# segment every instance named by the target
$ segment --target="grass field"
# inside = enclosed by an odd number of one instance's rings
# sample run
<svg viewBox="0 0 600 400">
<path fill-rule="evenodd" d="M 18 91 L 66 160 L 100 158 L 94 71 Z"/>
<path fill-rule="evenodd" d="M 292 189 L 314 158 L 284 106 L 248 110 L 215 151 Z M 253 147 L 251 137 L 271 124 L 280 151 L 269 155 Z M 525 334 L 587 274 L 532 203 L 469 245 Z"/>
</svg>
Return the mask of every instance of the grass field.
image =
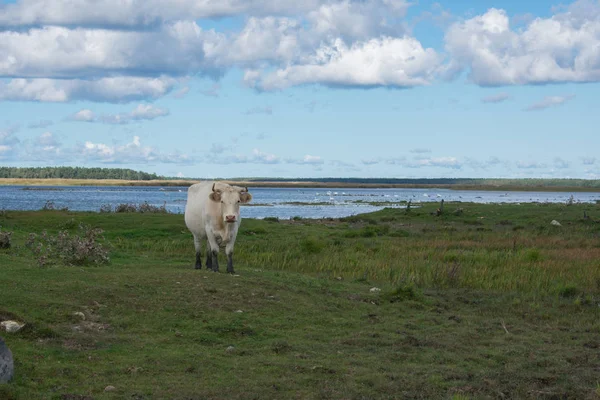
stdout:
<svg viewBox="0 0 600 400">
<path fill-rule="evenodd" d="M 235 249 L 236 276 L 193 269 L 194 249 L 180 214 L 105 214 L 52 211 L 0 213 L 0 232 L 12 232 L 12 248 L 0 250 L 0 320 L 11 318 L 28 323 L 21 332 L 2 335 L 14 353 L 17 372 L 14 381 L 0 387 L 0 399 L 315 399 L 319 398 L 354 399 L 404 398 L 411 399 L 600 399 L 600 205 L 562 204 L 491 205 L 446 203 L 443 215 L 435 216 L 436 203 L 409 210 L 393 209 L 337 220 L 243 220 Z M 76 235 L 80 223 L 104 229 L 102 243 L 110 248 L 110 264 L 96 266 L 40 265 L 25 243 L 30 233 L 57 235 L 60 230 Z"/>
</svg>

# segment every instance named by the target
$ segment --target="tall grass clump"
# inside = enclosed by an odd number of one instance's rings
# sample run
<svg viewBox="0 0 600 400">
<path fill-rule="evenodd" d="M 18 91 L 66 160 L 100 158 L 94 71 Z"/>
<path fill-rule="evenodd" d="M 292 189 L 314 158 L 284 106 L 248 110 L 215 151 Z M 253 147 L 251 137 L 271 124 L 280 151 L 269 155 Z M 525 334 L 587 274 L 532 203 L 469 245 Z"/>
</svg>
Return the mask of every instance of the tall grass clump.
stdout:
<svg viewBox="0 0 600 400">
<path fill-rule="evenodd" d="M 103 230 L 81 224 L 79 227 L 79 234 L 71 235 L 68 231 L 63 230 L 54 235 L 44 231 L 39 235 L 31 232 L 25 245 L 35 254 L 41 267 L 54 264 L 79 266 L 108 264 L 110 261 L 108 249 L 101 242 Z"/>
</svg>

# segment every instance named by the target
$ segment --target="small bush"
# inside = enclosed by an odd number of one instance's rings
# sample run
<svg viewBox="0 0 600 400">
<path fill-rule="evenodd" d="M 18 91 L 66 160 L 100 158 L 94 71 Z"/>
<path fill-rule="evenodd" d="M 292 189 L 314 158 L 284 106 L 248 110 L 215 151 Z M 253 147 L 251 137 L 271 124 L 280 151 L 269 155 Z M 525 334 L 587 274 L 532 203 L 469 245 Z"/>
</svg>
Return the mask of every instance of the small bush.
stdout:
<svg viewBox="0 0 600 400">
<path fill-rule="evenodd" d="M 84 225 L 79 226 L 80 235 L 72 235 L 67 231 L 63 230 L 54 235 L 50 235 L 45 231 L 40 235 L 30 234 L 28 239 L 26 245 L 38 258 L 38 262 L 40 266 L 55 264 L 72 265 L 97 265 L 106 264 L 110 261 L 108 251 L 98 240 L 102 238 L 102 230 Z"/>
<path fill-rule="evenodd" d="M 572 298 L 578 295 L 579 291 L 576 286 L 572 285 L 566 285 L 560 288 L 559 289 L 559 294 L 561 297 L 568 298 Z"/>
<path fill-rule="evenodd" d="M 273 222 L 277 223 L 279 222 L 279 218 L 277 217 L 266 217 L 262 220 L 269 222 Z"/>
<path fill-rule="evenodd" d="M 0 232 L 0 249 L 10 249 L 11 247 L 11 238 L 12 232 Z"/>
<path fill-rule="evenodd" d="M 52 201 L 46 201 L 46 202 L 42 208 L 41 210 L 44 211 L 53 211 L 55 210 L 66 211 L 70 210 L 67 208 L 69 207 L 57 208 L 54 202 Z"/>
<path fill-rule="evenodd" d="M 394 289 L 390 292 L 383 296 L 391 302 L 399 302 L 407 300 L 416 300 L 420 298 L 421 294 L 415 286 L 411 284 L 401 284 Z"/>
<path fill-rule="evenodd" d="M 292 219 L 292 220 L 297 221 L 301 221 L 303 218 L 299 216 L 294 216 Z"/>
<path fill-rule="evenodd" d="M 122 203 L 115 206 L 114 212 L 117 213 L 133 213 L 137 212 L 137 206 L 134 204 L 124 203 Z"/>
<path fill-rule="evenodd" d="M 312 238 L 307 238 L 303 240 L 302 240 L 300 244 L 303 251 L 310 254 L 315 254 L 319 253 L 323 250 L 324 246 L 324 244 L 320 241 L 316 239 Z"/>
<path fill-rule="evenodd" d="M 145 202 L 139 205 L 138 208 L 138 212 L 143 213 L 168 213 L 168 211 L 166 208 L 166 202 L 164 202 L 162 206 L 158 207 L 150 204 L 146 201 Z"/>
</svg>

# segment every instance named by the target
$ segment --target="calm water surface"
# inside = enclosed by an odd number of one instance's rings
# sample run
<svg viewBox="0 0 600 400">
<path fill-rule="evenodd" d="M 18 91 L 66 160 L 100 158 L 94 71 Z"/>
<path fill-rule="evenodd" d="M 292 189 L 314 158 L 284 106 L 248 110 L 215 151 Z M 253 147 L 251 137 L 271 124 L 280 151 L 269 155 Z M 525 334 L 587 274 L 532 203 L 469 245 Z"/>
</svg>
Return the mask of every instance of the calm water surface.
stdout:
<svg viewBox="0 0 600 400">
<path fill-rule="evenodd" d="M 312 188 L 250 188 L 253 196 L 252 206 L 243 207 L 242 217 L 259 218 L 269 217 L 290 218 L 296 216 L 307 218 L 340 217 L 375 211 L 385 207 L 404 207 L 402 203 L 411 200 L 414 205 L 423 202 L 455 201 L 485 203 L 519 203 L 542 202 L 558 203 L 567 202 L 572 194 L 575 202 L 592 203 L 600 200 L 600 192 L 508 192 L 438 189 L 332 189 Z M 183 214 L 187 195 L 187 187 L 70 187 L 0 186 L 0 209 L 11 210 L 40 210 L 47 201 L 53 201 L 56 208 L 67 208 L 77 211 L 98 211 L 102 205 L 109 204 L 113 207 L 122 203 L 140 204 L 146 201 L 155 206 L 165 205 L 170 212 Z M 373 202 L 386 204 L 378 205 L 367 204 Z M 296 202 L 311 204 L 289 204 Z"/>
</svg>

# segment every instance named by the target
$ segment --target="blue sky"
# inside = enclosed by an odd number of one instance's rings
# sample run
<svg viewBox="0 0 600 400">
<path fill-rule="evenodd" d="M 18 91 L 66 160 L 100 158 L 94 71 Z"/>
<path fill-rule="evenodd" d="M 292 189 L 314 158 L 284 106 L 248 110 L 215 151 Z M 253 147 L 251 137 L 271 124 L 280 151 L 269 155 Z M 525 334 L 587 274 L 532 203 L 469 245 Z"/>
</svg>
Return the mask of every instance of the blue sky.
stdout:
<svg viewBox="0 0 600 400">
<path fill-rule="evenodd" d="M 171 0 L 100 1 L 19 0 L 0 2 L 0 165 L 17 166 L 75 165 L 132 168 L 172 176 L 207 177 L 562 177 L 600 179 L 597 99 L 600 87 L 600 1 L 582 0 L 568 3 L 507 1 L 310 0 L 303 2 L 275 2 L 268 0 Z"/>
</svg>

